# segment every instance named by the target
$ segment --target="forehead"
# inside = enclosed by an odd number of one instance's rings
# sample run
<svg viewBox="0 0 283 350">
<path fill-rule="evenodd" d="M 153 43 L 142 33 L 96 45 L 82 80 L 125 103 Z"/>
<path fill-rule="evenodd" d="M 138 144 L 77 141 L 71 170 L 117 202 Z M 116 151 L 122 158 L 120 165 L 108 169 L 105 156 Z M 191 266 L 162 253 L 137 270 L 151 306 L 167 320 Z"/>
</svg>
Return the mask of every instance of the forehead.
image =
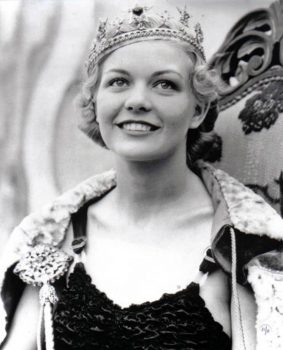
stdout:
<svg viewBox="0 0 283 350">
<path fill-rule="evenodd" d="M 102 72 L 114 69 L 140 70 L 144 72 L 149 71 L 173 69 L 182 74 L 190 72 L 194 66 L 190 57 L 180 45 L 172 42 L 159 40 L 151 41 L 138 42 L 121 47 L 110 54 L 104 61 L 102 65 Z"/>
</svg>

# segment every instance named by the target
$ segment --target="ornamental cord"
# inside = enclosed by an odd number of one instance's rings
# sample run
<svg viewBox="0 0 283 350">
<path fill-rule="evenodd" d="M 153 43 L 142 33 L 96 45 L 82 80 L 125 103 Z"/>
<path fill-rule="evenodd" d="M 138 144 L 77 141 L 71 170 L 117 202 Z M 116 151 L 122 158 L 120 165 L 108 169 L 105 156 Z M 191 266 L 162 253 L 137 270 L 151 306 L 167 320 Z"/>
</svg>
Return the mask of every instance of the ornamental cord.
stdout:
<svg viewBox="0 0 283 350">
<path fill-rule="evenodd" d="M 45 330 L 45 334 L 46 350 L 55 350 L 54 341 L 53 327 L 52 312 L 52 306 L 50 302 L 48 300 L 44 306 L 44 318 Z"/>
<path fill-rule="evenodd" d="M 233 304 L 234 312 L 238 321 L 239 321 L 240 329 L 242 337 L 243 346 L 245 350 L 247 350 L 243 326 L 242 316 L 240 302 L 237 286 L 237 261 L 236 242 L 236 238 L 234 229 L 230 226 L 231 243 L 232 257 L 232 286 Z"/>
<path fill-rule="evenodd" d="M 66 273 L 73 258 L 64 252 L 53 246 L 48 244 L 38 244 L 24 254 L 14 269 L 14 273 L 18 275 L 23 282 L 35 286 L 40 286 L 39 295 L 40 306 L 39 321 L 36 340 L 38 350 L 54 350 L 55 348 L 54 342 L 53 325 L 52 305 L 55 305 L 58 300 L 54 286 L 51 284 L 61 277 Z M 45 348 L 42 344 L 45 343 Z"/>
<path fill-rule="evenodd" d="M 40 305 L 39 320 L 37 332 L 37 350 L 42 350 L 42 335 L 43 329 L 44 323 L 43 325 L 44 320 L 43 318 L 44 310 L 44 306 L 42 305 Z"/>
<path fill-rule="evenodd" d="M 45 305 L 41 305 L 40 310 L 39 323 L 37 335 L 37 350 L 43 350 L 42 347 L 42 340 L 44 337 L 46 346 L 45 349 L 48 350 L 55 350 L 54 339 L 53 327 L 52 314 L 52 306 L 50 302 L 46 301 Z"/>
</svg>

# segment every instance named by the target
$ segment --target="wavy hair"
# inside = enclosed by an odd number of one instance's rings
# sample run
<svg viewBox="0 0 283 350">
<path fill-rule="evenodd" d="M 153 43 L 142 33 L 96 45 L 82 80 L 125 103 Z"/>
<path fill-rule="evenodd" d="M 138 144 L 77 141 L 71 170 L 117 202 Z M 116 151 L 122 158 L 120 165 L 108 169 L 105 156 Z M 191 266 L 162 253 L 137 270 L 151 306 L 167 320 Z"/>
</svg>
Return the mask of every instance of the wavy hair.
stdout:
<svg viewBox="0 0 283 350">
<path fill-rule="evenodd" d="M 201 57 L 197 54 L 192 46 L 188 44 L 171 43 L 182 47 L 193 63 L 193 70 L 190 76 L 190 85 L 198 103 L 204 105 L 206 110 L 206 117 L 200 126 L 196 129 L 189 129 L 187 135 L 187 161 L 188 165 L 193 164 L 196 160 L 204 158 L 207 151 L 209 142 L 214 138 L 213 127 L 218 114 L 217 101 L 218 93 L 224 89 L 223 84 L 220 80 L 215 70 L 210 70 Z M 82 84 L 81 92 L 79 96 L 78 101 L 82 117 L 78 127 L 89 137 L 95 142 L 104 147 L 107 148 L 101 135 L 96 118 L 95 97 L 95 93 L 99 83 L 100 76 L 99 72 L 101 64 L 107 57 L 106 55 L 94 68 L 90 74 L 86 73 L 86 77 Z M 88 71 L 88 67 L 86 67 L 86 72 Z"/>
</svg>

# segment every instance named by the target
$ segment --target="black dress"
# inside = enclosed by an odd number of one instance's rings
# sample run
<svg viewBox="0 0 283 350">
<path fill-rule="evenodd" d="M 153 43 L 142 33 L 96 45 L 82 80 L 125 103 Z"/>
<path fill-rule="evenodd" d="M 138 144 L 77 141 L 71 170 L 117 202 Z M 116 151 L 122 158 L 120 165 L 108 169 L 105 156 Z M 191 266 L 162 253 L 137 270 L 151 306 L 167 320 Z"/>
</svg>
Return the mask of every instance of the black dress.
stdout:
<svg viewBox="0 0 283 350">
<path fill-rule="evenodd" d="M 82 263 L 78 263 L 69 277 L 68 285 L 63 288 L 61 295 L 54 314 L 55 348 L 59 350 L 144 350 L 170 349 L 191 350 L 199 349 L 204 350 L 231 350 L 231 340 L 223 330 L 222 326 L 214 320 L 209 310 L 205 307 L 205 303 L 199 294 L 199 287 L 198 283 L 192 283 L 184 289 L 174 294 L 164 294 L 159 300 L 144 303 L 123 308 L 116 304 L 110 299 L 93 284 Z M 88 203 L 72 216 L 75 237 L 74 244 L 74 251 L 79 254 L 84 246 L 85 240 L 87 207 L 92 203 Z M 204 272 L 209 272 L 218 267 L 206 259 L 199 268 Z"/>
</svg>

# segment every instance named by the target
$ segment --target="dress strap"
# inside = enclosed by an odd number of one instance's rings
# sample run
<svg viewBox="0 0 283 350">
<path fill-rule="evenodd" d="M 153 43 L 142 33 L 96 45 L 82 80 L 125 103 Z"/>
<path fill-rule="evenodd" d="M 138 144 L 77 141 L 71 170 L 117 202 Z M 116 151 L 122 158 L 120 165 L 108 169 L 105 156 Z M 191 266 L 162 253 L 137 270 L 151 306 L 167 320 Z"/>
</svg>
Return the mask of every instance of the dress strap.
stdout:
<svg viewBox="0 0 283 350">
<path fill-rule="evenodd" d="M 88 201 L 76 212 L 72 214 L 71 215 L 71 221 L 73 228 L 73 235 L 74 237 L 72 243 L 72 248 L 75 254 L 76 254 L 80 255 L 86 246 L 87 242 L 86 227 L 87 229 L 87 213 L 88 207 L 96 202 L 103 196 L 104 196 L 109 193 L 112 189 L 111 187 L 109 190 L 105 192 L 102 196 L 93 198 Z"/>
<path fill-rule="evenodd" d="M 84 249 L 87 243 L 86 231 L 87 219 L 87 213 L 88 207 L 94 202 L 93 200 L 86 203 L 76 212 L 71 215 L 71 220 L 73 228 L 73 233 L 74 237 L 72 243 L 72 248 L 75 254 L 81 254 L 81 253 Z"/>
<path fill-rule="evenodd" d="M 218 268 L 218 266 L 214 259 L 212 255 L 212 251 L 209 247 L 209 249 L 207 249 L 206 254 L 199 268 L 199 270 L 203 273 L 211 273 L 217 270 Z"/>
</svg>

